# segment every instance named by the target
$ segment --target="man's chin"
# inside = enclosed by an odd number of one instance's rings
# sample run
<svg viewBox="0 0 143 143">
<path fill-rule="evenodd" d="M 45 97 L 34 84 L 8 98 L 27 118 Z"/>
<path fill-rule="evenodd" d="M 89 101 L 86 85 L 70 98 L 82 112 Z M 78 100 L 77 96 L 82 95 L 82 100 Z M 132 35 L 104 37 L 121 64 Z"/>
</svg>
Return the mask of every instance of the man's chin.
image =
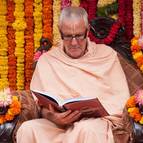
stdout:
<svg viewBox="0 0 143 143">
<path fill-rule="evenodd" d="M 77 59 L 81 57 L 81 54 L 68 54 L 68 56 L 74 59 Z"/>
</svg>

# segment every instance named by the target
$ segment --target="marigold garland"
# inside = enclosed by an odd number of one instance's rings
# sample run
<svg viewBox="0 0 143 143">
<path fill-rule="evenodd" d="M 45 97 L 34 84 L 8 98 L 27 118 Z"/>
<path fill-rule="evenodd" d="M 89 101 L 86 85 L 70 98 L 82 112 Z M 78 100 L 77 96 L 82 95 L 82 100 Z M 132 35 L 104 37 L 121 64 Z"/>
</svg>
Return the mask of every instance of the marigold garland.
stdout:
<svg viewBox="0 0 143 143">
<path fill-rule="evenodd" d="M 43 30 L 42 34 L 43 32 L 42 36 L 45 38 L 47 38 L 51 40 L 52 42 L 52 33 L 53 35 L 52 30 L 53 30 L 52 27 L 53 18 L 52 5 L 52 0 L 43 0 L 43 7 L 42 5 L 43 9 L 42 7 L 43 21 Z"/>
<path fill-rule="evenodd" d="M 9 86 L 12 90 L 16 90 L 17 89 L 16 84 L 16 56 L 14 55 L 15 49 L 15 31 L 12 26 L 12 22 L 13 23 L 15 19 L 14 14 L 14 10 L 15 6 L 13 1 L 9 0 L 7 0 L 7 18 L 6 16 L 8 23 L 7 32 L 8 32 L 7 36 L 8 40 L 8 76 Z"/>
<path fill-rule="evenodd" d="M 97 8 L 98 7 L 103 7 L 113 3 L 117 1 L 115 0 L 98 0 Z"/>
<path fill-rule="evenodd" d="M 61 2 L 57 0 L 54 0 L 53 3 L 53 44 L 56 45 L 59 41 L 61 39 L 60 34 L 58 27 L 58 21 L 61 9 Z"/>
<path fill-rule="evenodd" d="M 40 42 L 39 42 L 42 36 L 42 0 L 34 0 L 33 6 L 34 4 L 34 10 L 33 14 L 34 18 L 34 46 L 36 52 L 36 49 L 40 47 Z"/>
<path fill-rule="evenodd" d="M 141 0 L 133 0 L 133 31 L 134 35 L 140 35 L 141 33 Z"/>
<path fill-rule="evenodd" d="M 143 0 L 141 2 L 141 32 L 143 35 Z"/>
<path fill-rule="evenodd" d="M 13 120 L 17 114 L 18 115 L 21 111 L 21 105 L 20 101 L 19 101 L 17 96 L 12 96 L 12 102 L 9 106 L 8 110 L 7 111 L 4 115 L 0 115 L 0 124 L 4 124 L 5 122 Z"/>
<path fill-rule="evenodd" d="M 72 0 L 72 1 L 71 5 L 74 6 L 79 6 L 80 4 L 80 0 Z"/>
<path fill-rule="evenodd" d="M 131 43 L 131 48 L 133 59 L 136 61 L 137 65 L 141 71 L 142 73 L 143 71 L 143 54 L 141 45 L 139 45 L 139 41 L 140 37 L 138 36 L 136 36 L 132 38 Z"/>
<path fill-rule="evenodd" d="M 142 105 L 143 101 L 143 90 L 138 90 L 136 93 L 127 100 L 126 107 L 129 115 L 134 121 L 139 123 L 142 124 L 143 124 L 143 120 L 142 107 L 143 103 Z"/>
<path fill-rule="evenodd" d="M 6 34 L 7 36 L 7 23 L 6 19 L 7 7 L 7 1 L 1 0 L 0 1 L 0 89 L 2 89 L 7 86 L 8 86 L 8 76 L 7 78 L 8 72 L 8 57 L 7 53 L 8 49 L 8 44 Z"/>
<path fill-rule="evenodd" d="M 25 83 L 24 76 L 24 55 L 25 57 L 24 48 L 24 42 L 25 44 L 24 37 L 24 31 L 26 27 L 26 23 L 24 17 L 24 0 L 14 0 L 15 4 L 15 12 L 14 10 L 15 21 L 12 25 L 15 30 L 16 30 L 15 35 L 15 40 L 16 46 L 15 51 L 15 55 L 17 58 L 17 65 L 16 63 L 17 69 L 17 76 L 16 74 L 17 81 L 16 83 L 18 91 L 19 90 L 23 90 L 24 88 L 24 81 Z"/>
<path fill-rule="evenodd" d="M 34 49 L 34 34 L 33 29 L 34 25 L 33 14 L 33 0 L 25 0 L 25 4 L 24 2 L 25 8 L 25 19 L 27 26 L 25 30 L 24 37 L 25 35 L 25 65 L 24 69 L 25 75 L 25 89 L 28 90 L 30 86 L 30 82 L 32 77 L 33 72 L 33 68 L 32 64 L 33 65 Z"/>
</svg>

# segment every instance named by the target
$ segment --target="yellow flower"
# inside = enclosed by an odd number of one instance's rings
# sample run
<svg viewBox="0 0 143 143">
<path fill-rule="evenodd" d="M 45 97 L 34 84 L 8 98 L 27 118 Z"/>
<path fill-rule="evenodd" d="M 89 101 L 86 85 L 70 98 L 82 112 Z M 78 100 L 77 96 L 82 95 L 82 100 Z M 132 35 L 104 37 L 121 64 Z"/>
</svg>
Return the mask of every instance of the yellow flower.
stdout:
<svg viewBox="0 0 143 143">
<path fill-rule="evenodd" d="M 133 57 L 135 60 L 140 57 L 143 56 L 142 51 L 138 51 L 140 52 L 136 52 L 133 56 Z"/>
<path fill-rule="evenodd" d="M 20 101 L 19 101 L 17 96 L 12 96 L 12 101 L 10 105 L 9 104 L 9 109 L 8 110 L 4 115 L 0 115 L 0 124 L 2 124 L 8 121 L 13 120 L 15 116 L 19 114 L 21 111 L 21 105 Z"/>
<path fill-rule="evenodd" d="M 18 97 L 16 96 L 12 96 L 12 100 L 14 101 L 18 101 Z"/>
<path fill-rule="evenodd" d="M 143 124 L 143 116 L 142 116 L 140 121 L 138 122 L 141 124 Z"/>
</svg>

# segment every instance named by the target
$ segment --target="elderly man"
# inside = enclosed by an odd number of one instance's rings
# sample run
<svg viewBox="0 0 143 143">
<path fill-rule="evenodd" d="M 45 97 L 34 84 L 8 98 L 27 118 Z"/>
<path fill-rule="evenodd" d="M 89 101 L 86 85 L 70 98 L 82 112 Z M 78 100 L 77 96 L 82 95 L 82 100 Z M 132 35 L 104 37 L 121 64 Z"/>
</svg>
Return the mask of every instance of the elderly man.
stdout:
<svg viewBox="0 0 143 143">
<path fill-rule="evenodd" d="M 129 92 L 125 76 L 118 59 L 117 54 L 113 49 L 103 44 L 97 44 L 92 42 L 88 39 L 88 35 L 90 27 L 88 21 L 88 17 L 86 12 L 83 8 L 75 7 L 68 7 L 62 10 L 59 20 L 59 29 L 61 36 L 61 41 L 57 47 L 53 47 L 49 52 L 43 54 L 40 58 L 35 69 L 31 83 L 31 90 L 46 91 L 55 95 L 63 99 L 73 98 L 82 96 L 85 97 L 97 97 L 108 112 L 111 115 L 100 118 L 89 118 L 78 120 L 82 113 L 79 111 L 74 111 L 68 110 L 61 113 L 55 110 L 51 104 L 48 109 L 44 108 L 42 110 L 43 118 L 29 121 L 23 123 L 19 129 L 17 133 L 17 142 L 20 143 L 85 143 L 115 143 L 112 131 L 114 124 L 120 122 L 121 118 L 122 111 L 126 101 L 129 96 Z"/>
</svg>

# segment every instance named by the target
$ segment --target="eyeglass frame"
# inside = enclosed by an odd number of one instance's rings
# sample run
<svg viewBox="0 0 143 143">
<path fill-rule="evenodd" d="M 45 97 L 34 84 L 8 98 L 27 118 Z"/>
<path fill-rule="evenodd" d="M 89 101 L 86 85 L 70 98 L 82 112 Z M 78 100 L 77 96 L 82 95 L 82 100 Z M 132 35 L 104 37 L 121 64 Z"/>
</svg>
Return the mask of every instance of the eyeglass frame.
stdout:
<svg viewBox="0 0 143 143">
<path fill-rule="evenodd" d="M 64 35 L 62 31 L 60 31 L 61 37 L 61 39 L 66 41 L 72 41 L 74 37 L 77 41 L 81 41 L 84 40 L 87 36 L 88 29 L 86 29 L 86 31 L 84 32 L 84 34 L 76 34 L 76 35 Z M 82 38 L 81 36 L 83 36 Z M 65 38 L 65 37 L 67 37 Z M 70 38 L 68 39 L 68 38 Z M 66 38 L 67 38 L 67 39 Z"/>
</svg>

